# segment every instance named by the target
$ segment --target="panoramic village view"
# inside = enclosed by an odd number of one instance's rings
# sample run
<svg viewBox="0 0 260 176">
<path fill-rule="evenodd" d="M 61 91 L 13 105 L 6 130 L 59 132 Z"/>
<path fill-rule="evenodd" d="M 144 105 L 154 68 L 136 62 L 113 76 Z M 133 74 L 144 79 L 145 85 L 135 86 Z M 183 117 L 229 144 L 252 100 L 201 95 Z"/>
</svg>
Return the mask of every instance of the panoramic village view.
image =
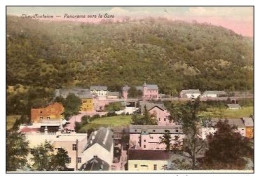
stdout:
<svg viewBox="0 0 260 176">
<path fill-rule="evenodd" d="M 7 53 L 6 64 L 7 79 L 6 156 L 6 172 L 57 171 L 67 171 L 88 172 L 92 171 L 129 172 L 163 172 L 223 170 L 252 173 L 254 169 L 254 141 L 253 38 L 250 34 L 207 22 L 176 20 L 171 20 L 169 16 L 178 10 L 197 13 L 196 8 L 176 7 L 172 11 L 171 7 L 154 9 L 139 7 L 140 10 L 157 13 L 161 10 L 165 15 L 137 18 L 133 18 L 139 8 L 119 8 L 95 9 L 101 11 L 110 10 L 109 19 L 103 19 L 97 22 L 89 21 L 43 19 L 24 17 L 26 7 L 21 15 L 19 7 L 7 7 Z M 245 17 L 253 9 L 246 7 L 238 7 L 230 10 L 237 10 Z M 117 12 L 129 14 L 129 16 L 116 19 Z M 218 7 L 218 14 L 226 11 L 225 7 Z M 50 13 L 50 7 L 44 7 L 42 11 Z M 82 16 L 70 15 L 70 18 L 81 18 Z M 94 6 L 86 9 L 86 11 L 95 10 Z M 203 7 L 205 15 L 209 7 Z M 242 25 L 248 24 L 242 18 Z M 230 13 L 227 20 L 232 21 Z M 248 19 L 254 18 L 249 15 Z"/>
</svg>

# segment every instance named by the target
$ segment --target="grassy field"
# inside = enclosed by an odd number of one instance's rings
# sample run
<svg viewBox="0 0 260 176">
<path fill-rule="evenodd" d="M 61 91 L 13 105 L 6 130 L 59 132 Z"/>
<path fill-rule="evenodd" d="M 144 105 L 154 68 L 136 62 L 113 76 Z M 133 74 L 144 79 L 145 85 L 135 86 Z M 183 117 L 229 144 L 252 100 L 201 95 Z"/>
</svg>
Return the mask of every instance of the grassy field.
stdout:
<svg viewBox="0 0 260 176">
<path fill-rule="evenodd" d="M 131 122 L 131 117 L 133 116 L 127 115 L 118 115 L 120 116 L 115 116 L 107 117 L 96 119 L 91 122 L 90 123 L 83 126 L 80 130 L 81 132 L 85 132 L 90 129 L 92 128 L 96 128 L 96 129 L 100 127 L 117 127 L 126 126 L 130 124 Z"/>
<path fill-rule="evenodd" d="M 16 119 L 20 118 L 20 115 L 11 115 L 7 116 L 6 126 L 7 124 L 6 129 L 8 130 L 13 127 L 14 122 L 15 124 Z"/>
<path fill-rule="evenodd" d="M 251 115 L 253 115 L 253 106 L 250 106 L 246 107 L 242 107 L 241 109 L 237 110 L 232 110 L 225 108 L 208 108 L 207 111 L 203 112 L 200 113 L 201 116 L 208 117 L 225 118 L 236 118 L 247 117 Z"/>
</svg>

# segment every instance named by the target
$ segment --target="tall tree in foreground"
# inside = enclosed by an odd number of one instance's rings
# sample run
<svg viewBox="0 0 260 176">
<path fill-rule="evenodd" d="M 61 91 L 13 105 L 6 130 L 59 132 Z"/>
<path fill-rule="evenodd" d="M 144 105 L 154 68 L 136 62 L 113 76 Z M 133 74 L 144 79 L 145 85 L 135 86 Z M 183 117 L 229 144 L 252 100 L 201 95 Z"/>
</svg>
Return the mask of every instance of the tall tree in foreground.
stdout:
<svg viewBox="0 0 260 176">
<path fill-rule="evenodd" d="M 183 125 L 183 131 L 186 137 L 185 138 L 183 142 L 183 147 L 182 147 L 184 152 L 187 153 L 188 157 L 191 161 L 191 169 L 196 169 L 198 164 L 197 159 L 199 154 L 205 147 L 205 143 L 199 136 L 199 128 L 200 118 L 198 115 L 198 113 L 200 105 L 200 100 L 198 97 L 197 99 L 190 101 L 189 102 L 185 104 L 181 104 L 177 106 L 174 106 L 171 110 L 171 115 L 174 119 L 176 121 Z"/>
<path fill-rule="evenodd" d="M 33 156 L 32 160 L 34 163 L 32 164 L 32 168 L 33 170 L 42 171 L 62 171 L 67 170 L 66 163 L 70 162 L 69 161 L 68 153 L 64 149 L 60 148 L 56 153 L 52 145 L 46 141 L 42 144 L 34 148 L 33 148 L 31 153 Z"/>
<path fill-rule="evenodd" d="M 214 135 L 211 134 L 207 136 L 208 142 L 208 149 L 205 154 L 205 156 L 202 161 L 202 168 L 205 169 L 244 169 L 247 162 L 245 158 L 251 158 L 252 160 L 253 154 L 253 149 L 250 142 L 248 138 L 243 137 L 238 131 L 236 133 L 237 127 L 229 125 L 227 120 L 223 121 L 219 121 L 216 125 L 217 130 Z"/>
<path fill-rule="evenodd" d="M 6 170 L 9 171 L 16 171 L 17 169 L 21 169 L 26 165 L 27 161 L 27 159 L 26 158 L 29 151 L 28 147 L 28 143 L 26 140 L 24 135 L 20 133 L 13 131 L 9 131 L 7 132 L 6 147 Z"/>
</svg>

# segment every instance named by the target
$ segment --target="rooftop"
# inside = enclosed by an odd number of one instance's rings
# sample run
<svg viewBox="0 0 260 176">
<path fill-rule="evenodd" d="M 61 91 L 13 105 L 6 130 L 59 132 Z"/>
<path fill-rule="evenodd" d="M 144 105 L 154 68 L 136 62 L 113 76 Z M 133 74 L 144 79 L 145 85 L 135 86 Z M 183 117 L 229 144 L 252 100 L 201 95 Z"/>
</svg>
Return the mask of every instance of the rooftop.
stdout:
<svg viewBox="0 0 260 176">
<path fill-rule="evenodd" d="M 242 107 L 238 104 L 227 104 L 228 108 L 240 108 Z"/>
<path fill-rule="evenodd" d="M 103 170 L 109 170 L 109 164 L 103 160 L 96 156 L 93 157 L 93 158 L 85 163 L 81 166 L 80 170 L 96 171 Z"/>
<path fill-rule="evenodd" d="M 141 112 L 143 113 L 144 112 L 144 108 L 146 105 L 146 108 L 148 111 L 155 107 L 157 107 L 163 110 L 167 110 L 166 109 L 163 103 L 154 103 L 146 101 L 140 101 Z"/>
<path fill-rule="evenodd" d="M 228 94 L 224 91 L 206 91 L 202 94 L 205 95 L 212 94 L 223 95 Z"/>
<path fill-rule="evenodd" d="M 170 156 L 168 152 L 160 150 L 129 150 L 128 157 L 129 160 L 169 160 Z"/>
<path fill-rule="evenodd" d="M 109 92 L 108 91 L 107 96 L 119 96 L 119 92 Z"/>
<path fill-rule="evenodd" d="M 101 91 L 102 90 L 106 91 L 107 90 L 107 86 L 90 86 L 90 90 L 92 91 L 93 90 Z"/>
<path fill-rule="evenodd" d="M 243 117 L 242 119 L 246 127 L 247 126 L 253 127 L 254 125 L 253 119 L 249 117 Z"/>
<path fill-rule="evenodd" d="M 182 94 L 192 93 L 192 94 L 196 93 L 200 93 L 198 94 L 202 93 L 198 90 L 200 89 L 190 89 L 186 90 L 182 90 L 181 93 Z"/>
<path fill-rule="evenodd" d="M 245 124 L 244 124 L 242 119 L 238 118 L 240 119 L 227 119 L 228 120 L 228 124 L 232 126 L 235 125 L 233 126 L 241 127 L 241 128 L 245 127 Z M 224 121 L 225 119 L 213 118 L 208 121 L 206 122 L 203 122 L 203 126 L 206 127 L 214 127 L 217 123 L 219 121 Z"/>
<path fill-rule="evenodd" d="M 69 94 L 73 94 L 77 96 L 82 99 L 85 98 L 92 98 L 92 96 L 89 89 L 75 88 L 71 89 L 57 89 L 55 90 L 55 94 L 56 98 L 58 96 L 63 96 L 61 97 L 66 98 Z"/>
<path fill-rule="evenodd" d="M 111 130 L 107 128 L 103 128 L 103 127 L 98 130 L 91 133 L 91 135 L 90 135 L 84 150 L 88 149 L 89 148 L 93 145 L 97 143 L 103 147 L 107 150 L 110 151 L 113 143 L 113 139 L 112 136 L 113 134 Z"/>
</svg>

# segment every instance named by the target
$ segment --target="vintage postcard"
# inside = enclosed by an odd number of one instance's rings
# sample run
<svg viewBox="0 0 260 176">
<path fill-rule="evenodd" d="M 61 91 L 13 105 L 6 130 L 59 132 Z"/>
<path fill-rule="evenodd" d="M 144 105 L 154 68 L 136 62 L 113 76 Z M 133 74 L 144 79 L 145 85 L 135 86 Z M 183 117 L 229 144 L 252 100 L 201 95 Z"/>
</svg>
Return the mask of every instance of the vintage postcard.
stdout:
<svg viewBox="0 0 260 176">
<path fill-rule="evenodd" d="M 203 6 L 199 7 L 149 6 L 145 7 L 109 6 L 100 7 L 80 6 L 6 6 L 6 156 L 6 173 L 163 173 L 254 173 L 254 6 Z"/>
</svg>

